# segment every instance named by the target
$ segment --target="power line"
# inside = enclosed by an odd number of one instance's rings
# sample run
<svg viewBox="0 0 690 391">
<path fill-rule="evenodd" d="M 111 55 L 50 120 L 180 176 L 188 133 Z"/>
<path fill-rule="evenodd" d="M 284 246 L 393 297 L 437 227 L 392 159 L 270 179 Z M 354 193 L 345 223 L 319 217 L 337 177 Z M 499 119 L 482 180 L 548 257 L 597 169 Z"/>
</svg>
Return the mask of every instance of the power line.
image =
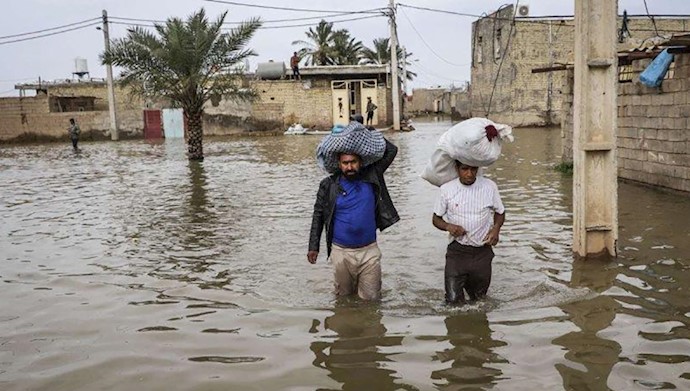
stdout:
<svg viewBox="0 0 690 391">
<path fill-rule="evenodd" d="M 4 36 L 0 36 L 0 39 L 14 38 L 17 37 L 42 33 L 48 31 L 56 30 L 66 28 L 64 27 L 69 27 L 97 20 L 101 20 L 100 16 L 95 18 L 85 20 L 64 25 L 45 29 L 35 31 L 16 34 Z"/>
<path fill-rule="evenodd" d="M 296 21 L 319 19 L 325 19 L 349 15 L 357 14 L 362 12 L 366 12 L 378 10 L 379 9 L 370 9 L 372 10 L 367 10 L 355 12 L 341 12 L 328 15 L 317 16 L 309 17 L 289 18 L 285 19 L 265 20 L 261 20 L 262 24 L 271 23 L 276 23 Z M 146 22 L 162 24 L 167 22 L 164 20 L 149 19 L 133 18 L 123 17 L 109 16 L 109 20 L 133 21 L 138 22 Z M 225 21 L 222 25 L 239 25 L 245 22 L 241 21 Z"/>
<path fill-rule="evenodd" d="M 425 7 L 414 6 L 401 3 L 398 3 L 398 6 L 410 8 L 414 9 L 460 16 L 471 17 L 479 19 L 483 18 L 488 17 L 485 13 L 480 15 L 437 9 Z M 573 16 L 560 16 L 554 15 L 556 16 L 532 17 L 522 17 L 518 18 L 502 17 L 494 16 L 493 19 L 500 20 L 504 20 L 524 23 L 545 24 L 549 24 L 545 21 L 541 20 L 529 20 L 533 18 L 545 19 L 543 18 L 560 19 L 573 18 Z M 575 25 L 569 25 L 573 27 Z"/>
<path fill-rule="evenodd" d="M 303 27 L 314 26 L 314 23 L 310 23 L 306 24 L 287 25 L 281 26 L 263 26 L 259 28 L 264 30 L 277 29 L 288 28 L 299 27 Z M 367 16 L 347 19 L 335 20 L 329 22 L 335 24 L 339 23 L 351 21 L 356 21 L 368 19 L 384 17 L 384 15 L 370 15 L 372 16 Z"/>
<path fill-rule="evenodd" d="M 513 30 L 516 23 L 510 23 L 510 29 L 508 33 L 508 37 L 505 48 L 501 54 L 501 60 L 498 67 L 491 92 L 485 116 L 488 117 L 490 113 L 491 109 L 492 102 L 498 79 L 501 71 L 502 65 L 504 61 L 508 54 L 508 49 L 509 51 L 512 35 Z M 516 0 L 515 8 L 518 8 L 519 0 Z"/>
<path fill-rule="evenodd" d="M 643 0 L 645 9 L 647 15 L 651 20 L 657 37 L 659 35 L 654 17 L 650 15 L 647 4 L 647 0 Z"/>
<path fill-rule="evenodd" d="M 404 12 L 402 12 L 405 17 L 414 31 L 415 31 L 421 40 L 425 45 L 436 57 L 449 64 L 454 66 L 463 67 L 468 65 L 470 64 L 457 64 L 449 61 L 438 54 L 427 42 L 416 28 L 412 22 L 409 18 L 404 10 L 401 10 Z"/>
<path fill-rule="evenodd" d="M 13 43 L 41 38 L 60 34 L 81 29 L 99 25 L 102 23 L 100 22 L 96 22 L 90 24 L 63 30 L 45 34 L 19 39 L 1 42 L 0 41 L 0 45 L 8 44 Z"/>
<path fill-rule="evenodd" d="M 290 25 L 268 26 L 262 26 L 258 28 L 261 30 L 283 29 L 285 28 L 308 27 L 314 26 L 314 23 L 309 23 L 305 24 L 294 24 Z M 339 23 L 351 21 L 356 21 L 368 19 L 375 18 L 383 17 L 383 15 L 373 15 L 369 16 L 364 16 L 353 18 L 334 20 L 329 22 L 335 24 Z M 128 23 L 112 21 L 110 23 L 119 25 L 134 26 L 142 27 L 147 28 L 152 28 L 156 27 L 152 24 L 132 23 Z M 224 28 L 221 30 L 229 30 L 232 28 Z"/>
<path fill-rule="evenodd" d="M 322 13 L 338 13 L 344 11 L 325 10 L 321 10 L 298 8 L 284 7 L 270 6 L 255 4 L 251 4 L 232 1 L 218 0 L 203 0 L 207 2 L 226 4 L 241 6 L 258 8 L 267 9 L 271 9 L 287 11 L 309 12 Z M 371 13 L 375 11 L 350 11 L 354 14 L 359 13 Z"/>
</svg>

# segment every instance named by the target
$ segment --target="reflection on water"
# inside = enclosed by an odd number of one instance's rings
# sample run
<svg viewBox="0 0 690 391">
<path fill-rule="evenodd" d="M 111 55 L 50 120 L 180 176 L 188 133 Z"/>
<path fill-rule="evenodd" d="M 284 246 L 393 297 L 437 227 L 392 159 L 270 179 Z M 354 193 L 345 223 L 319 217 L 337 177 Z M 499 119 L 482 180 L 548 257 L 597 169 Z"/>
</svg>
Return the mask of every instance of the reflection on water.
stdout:
<svg viewBox="0 0 690 391">
<path fill-rule="evenodd" d="M 333 302 L 331 265 L 322 256 L 315 266 L 305 262 L 312 208 L 319 180 L 325 175 L 313 162 L 319 136 L 208 139 L 204 163 L 186 161 L 181 139 L 152 144 L 140 142 L 84 143 L 79 155 L 63 144 L 0 147 L 0 289 L 0 390 L 181 389 L 535 389 L 690 389 L 690 258 L 690 231 L 684 228 L 690 218 L 687 195 L 672 194 L 621 182 L 619 189 L 620 257 L 612 262 L 572 261 L 572 179 L 553 170 L 560 158 L 559 129 L 515 129 L 516 143 L 504 146 L 502 158 L 485 172 L 498 183 L 508 214 L 493 264 L 494 272 L 487 302 L 460 310 L 443 307 L 443 272 L 446 237 L 431 225 L 431 209 L 439 191 L 418 177 L 441 134 L 451 123 L 418 121 L 414 132 L 387 134 L 401 149 L 386 178 L 402 220 L 378 237 L 383 256 L 383 302 L 369 305 L 355 301 Z"/>
<path fill-rule="evenodd" d="M 386 367 L 387 363 L 394 360 L 392 353 L 386 353 L 386 348 L 400 346 L 404 337 L 386 335 L 387 330 L 382 321 L 382 315 L 375 305 L 336 305 L 333 314 L 325 318 L 323 322 L 324 330 L 331 332 L 327 337 L 311 343 L 310 348 L 315 356 L 313 365 L 328 371 L 330 377 L 342 385 L 342 390 L 361 390 L 365 389 L 386 390 L 398 390 L 402 386 L 396 383 L 395 371 Z"/>
<path fill-rule="evenodd" d="M 492 339 L 492 334 L 486 314 L 480 313 L 461 314 L 446 317 L 444 322 L 447 330 L 447 338 L 452 347 L 437 353 L 438 359 L 443 363 L 450 364 L 449 368 L 432 372 L 431 379 L 445 379 L 447 384 L 461 384 L 467 387 L 482 387 L 493 386 L 501 377 L 502 371 L 495 364 L 509 362 L 493 351 L 496 347 L 505 346 L 505 342 Z"/>
</svg>

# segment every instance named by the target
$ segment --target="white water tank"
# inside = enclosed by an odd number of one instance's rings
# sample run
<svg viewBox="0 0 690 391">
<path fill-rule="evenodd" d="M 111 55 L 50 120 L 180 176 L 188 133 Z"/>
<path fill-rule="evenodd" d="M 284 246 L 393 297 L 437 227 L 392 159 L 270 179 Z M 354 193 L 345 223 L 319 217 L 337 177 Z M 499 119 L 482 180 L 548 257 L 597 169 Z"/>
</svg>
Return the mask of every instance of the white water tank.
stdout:
<svg viewBox="0 0 690 391">
<path fill-rule="evenodd" d="M 78 57 L 74 59 L 74 71 L 73 73 L 81 76 L 89 73 L 88 69 L 87 60 L 84 58 Z"/>
<path fill-rule="evenodd" d="M 277 62 L 269 61 L 271 62 L 259 63 L 257 67 L 256 76 L 260 79 L 279 79 L 284 78 L 286 71 L 286 65 L 282 62 Z"/>
</svg>

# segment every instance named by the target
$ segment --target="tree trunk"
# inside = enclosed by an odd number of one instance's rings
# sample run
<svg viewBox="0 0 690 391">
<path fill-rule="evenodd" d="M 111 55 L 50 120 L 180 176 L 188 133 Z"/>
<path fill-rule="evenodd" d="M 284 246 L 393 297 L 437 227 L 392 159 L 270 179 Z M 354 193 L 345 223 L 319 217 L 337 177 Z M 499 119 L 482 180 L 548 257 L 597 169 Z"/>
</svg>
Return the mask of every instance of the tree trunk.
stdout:
<svg viewBox="0 0 690 391">
<path fill-rule="evenodd" d="M 189 160 L 194 160 L 201 161 L 204 159 L 203 150 L 203 138 L 202 111 L 191 111 L 185 112 L 188 122 L 188 136 L 187 140 L 188 146 L 188 156 Z"/>
</svg>

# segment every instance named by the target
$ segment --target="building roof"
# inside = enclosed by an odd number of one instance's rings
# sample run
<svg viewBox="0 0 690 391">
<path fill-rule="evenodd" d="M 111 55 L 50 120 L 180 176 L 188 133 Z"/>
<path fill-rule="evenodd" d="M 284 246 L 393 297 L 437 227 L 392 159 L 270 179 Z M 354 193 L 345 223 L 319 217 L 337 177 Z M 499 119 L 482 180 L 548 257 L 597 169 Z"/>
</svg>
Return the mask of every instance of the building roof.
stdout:
<svg viewBox="0 0 690 391">
<path fill-rule="evenodd" d="M 386 74 L 390 72 L 388 64 L 382 65 L 343 65 L 321 66 L 306 66 L 300 68 L 300 74 L 303 76 L 315 76 L 338 75 L 361 75 L 382 74 Z M 287 68 L 286 72 L 292 75 L 292 70 Z"/>
</svg>

